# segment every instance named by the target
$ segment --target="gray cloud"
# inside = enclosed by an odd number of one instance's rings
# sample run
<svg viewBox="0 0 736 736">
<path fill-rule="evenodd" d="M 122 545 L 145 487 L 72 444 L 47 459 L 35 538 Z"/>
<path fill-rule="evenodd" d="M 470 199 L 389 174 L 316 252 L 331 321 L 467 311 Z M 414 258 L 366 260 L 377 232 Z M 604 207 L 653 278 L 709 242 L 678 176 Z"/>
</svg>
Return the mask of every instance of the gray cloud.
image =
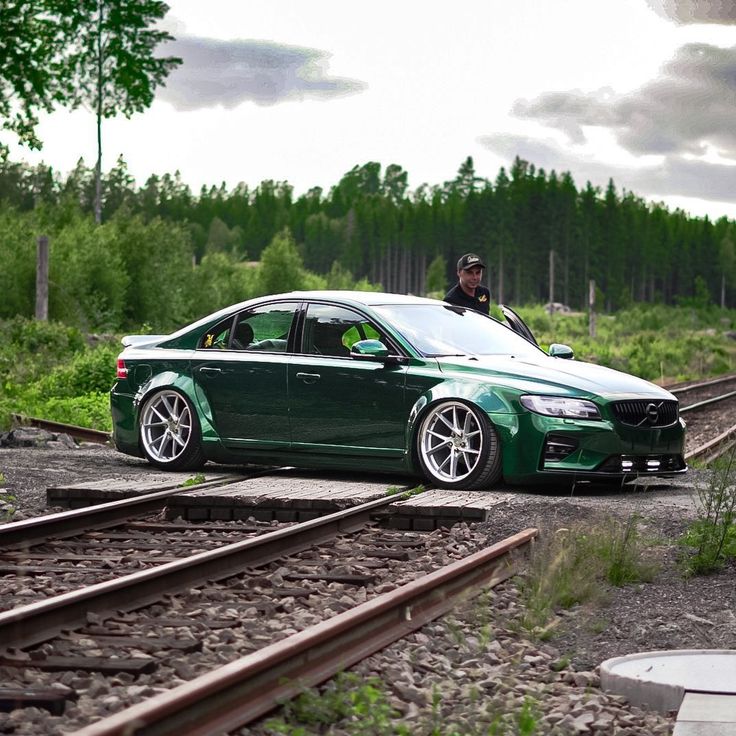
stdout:
<svg viewBox="0 0 736 736">
<path fill-rule="evenodd" d="M 367 85 L 361 81 L 329 76 L 326 71 L 329 54 L 320 50 L 282 45 L 267 41 L 249 40 L 223 41 L 192 36 L 184 36 L 162 46 L 162 53 L 182 57 L 183 64 L 171 73 L 164 87 L 160 88 L 158 96 L 180 110 L 192 110 L 220 105 L 231 109 L 248 100 L 260 105 L 271 105 L 289 100 L 311 98 L 332 98 L 362 91 Z"/>
<path fill-rule="evenodd" d="M 649 6 L 662 16 L 679 24 L 694 24 L 701 23 L 724 24 L 736 24 L 736 4 L 731 0 L 646 0 Z"/>
<path fill-rule="evenodd" d="M 722 156 L 736 160 L 736 47 L 721 48 L 701 43 L 692 43 L 681 47 L 673 58 L 663 66 L 661 75 L 628 94 L 615 94 L 611 89 L 588 93 L 577 91 L 546 93 L 532 101 L 520 100 L 513 107 L 513 113 L 520 117 L 535 119 L 565 132 L 573 144 L 585 143 L 584 126 L 606 127 L 611 130 L 622 147 L 635 154 L 703 154 L 707 145 L 713 146 Z"/>
<path fill-rule="evenodd" d="M 510 161 L 517 155 L 548 171 L 570 171 L 579 188 L 589 181 L 596 186 L 605 187 L 612 178 L 619 190 L 623 188 L 643 196 L 652 197 L 675 196 L 691 197 L 719 202 L 736 202 L 736 166 L 710 163 L 674 156 L 666 156 L 662 164 L 635 169 L 613 166 L 589 159 L 553 142 L 513 135 L 488 135 L 478 139 L 483 146 Z"/>
</svg>

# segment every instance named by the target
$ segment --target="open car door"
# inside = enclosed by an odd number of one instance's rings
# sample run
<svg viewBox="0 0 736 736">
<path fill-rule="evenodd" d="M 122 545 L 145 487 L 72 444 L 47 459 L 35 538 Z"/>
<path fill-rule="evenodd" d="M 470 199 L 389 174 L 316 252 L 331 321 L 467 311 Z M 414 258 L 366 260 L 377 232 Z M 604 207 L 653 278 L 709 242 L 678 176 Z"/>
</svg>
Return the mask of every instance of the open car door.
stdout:
<svg viewBox="0 0 736 736">
<path fill-rule="evenodd" d="M 499 304 L 499 307 L 510 329 L 517 333 L 536 346 L 539 345 L 531 331 L 520 316 L 511 308 L 503 304 Z"/>
</svg>

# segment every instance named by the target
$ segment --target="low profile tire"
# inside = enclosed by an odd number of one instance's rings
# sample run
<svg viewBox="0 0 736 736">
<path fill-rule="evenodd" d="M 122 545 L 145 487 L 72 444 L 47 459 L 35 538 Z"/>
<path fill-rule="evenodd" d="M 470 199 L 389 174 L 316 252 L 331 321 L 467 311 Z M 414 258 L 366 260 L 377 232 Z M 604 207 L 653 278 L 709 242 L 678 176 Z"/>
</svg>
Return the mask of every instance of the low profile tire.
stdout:
<svg viewBox="0 0 736 736">
<path fill-rule="evenodd" d="M 491 486 L 500 479 L 502 470 L 501 461 L 501 446 L 497 433 L 484 413 L 479 409 L 460 401 L 450 400 L 433 405 L 422 419 L 417 436 L 417 451 L 422 472 L 433 485 L 444 488 L 457 489 L 477 489 Z"/>
<path fill-rule="evenodd" d="M 139 415 L 140 442 L 143 452 L 150 463 L 161 468 L 171 470 L 191 470 L 201 467 L 205 461 L 201 445 L 201 433 L 198 419 L 190 401 L 178 391 L 168 389 L 158 391 L 146 400 Z"/>
</svg>

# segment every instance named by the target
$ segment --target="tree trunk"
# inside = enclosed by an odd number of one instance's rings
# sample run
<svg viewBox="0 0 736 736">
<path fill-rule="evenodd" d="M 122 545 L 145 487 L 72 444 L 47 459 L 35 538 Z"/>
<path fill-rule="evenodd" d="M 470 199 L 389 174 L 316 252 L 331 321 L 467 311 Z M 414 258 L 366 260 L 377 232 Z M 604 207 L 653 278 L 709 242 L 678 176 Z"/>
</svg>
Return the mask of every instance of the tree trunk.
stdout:
<svg viewBox="0 0 736 736">
<path fill-rule="evenodd" d="M 496 300 L 498 304 L 504 304 L 504 271 L 503 250 L 503 246 L 501 243 L 499 250 L 499 257 L 498 280 L 498 290 Z"/>
<path fill-rule="evenodd" d="M 101 134 L 103 107 L 103 62 L 102 39 L 103 9 L 103 5 L 101 2 L 98 7 L 97 62 L 97 98 L 96 103 L 97 151 L 97 160 L 95 172 L 95 220 L 98 225 L 102 223 L 102 186 L 101 179 L 102 157 L 102 141 Z"/>
</svg>

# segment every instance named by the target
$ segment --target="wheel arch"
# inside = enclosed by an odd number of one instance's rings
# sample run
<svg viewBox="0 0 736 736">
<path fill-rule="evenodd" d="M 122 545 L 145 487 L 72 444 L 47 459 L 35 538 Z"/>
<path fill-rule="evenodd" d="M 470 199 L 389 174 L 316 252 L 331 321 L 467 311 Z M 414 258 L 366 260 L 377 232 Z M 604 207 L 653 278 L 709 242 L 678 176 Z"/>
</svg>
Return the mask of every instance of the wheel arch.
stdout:
<svg viewBox="0 0 736 736">
<path fill-rule="evenodd" d="M 190 376 L 174 371 L 164 371 L 154 375 L 141 385 L 136 393 L 133 404 L 135 413 L 135 425 L 138 432 L 138 442 L 140 442 L 140 434 L 138 430 L 140 418 L 140 413 L 148 398 L 160 390 L 172 390 L 180 392 L 189 400 L 197 414 L 204 447 L 210 439 L 219 439 L 209 419 L 209 415 L 201 404 L 203 398 L 197 390 L 196 384 Z"/>
<path fill-rule="evenodd" d="M 516 470 L 516 441 L 519 431 L 519 417 L 508 398 L 486 382 L 451 381 L 436 385 L 421 395 L 412 406 L 407 424 L 406 445 L 408 449 L 407 455 L 412 473 L 422 475 L 418 454 L 417 437 L 424 418 L 431 409 L 442 401 L 451 400 L 459 401 L 482 411 L 497 434 L 502 448 L 503 475 L 509 470 Z"/>
<path fill-rule="evenodd" d="M 419 463 L 417 444 L 417 436 L 423 420 L 426 415 L 433 407 L 443 401 L 455 400 L 476 408 L 483 412 L 493 427 L 498 431 L 494 415 L 513 413 L 507 401 L 487 383 L 463 381 L 449 381 L 435 385 L 420 396 L 413 405 L 410 411 L 407 426 L 406 445 L 408 449 L 408 456 L 412 472 L 421 474 L 421 467 Z"/>
</svg>

